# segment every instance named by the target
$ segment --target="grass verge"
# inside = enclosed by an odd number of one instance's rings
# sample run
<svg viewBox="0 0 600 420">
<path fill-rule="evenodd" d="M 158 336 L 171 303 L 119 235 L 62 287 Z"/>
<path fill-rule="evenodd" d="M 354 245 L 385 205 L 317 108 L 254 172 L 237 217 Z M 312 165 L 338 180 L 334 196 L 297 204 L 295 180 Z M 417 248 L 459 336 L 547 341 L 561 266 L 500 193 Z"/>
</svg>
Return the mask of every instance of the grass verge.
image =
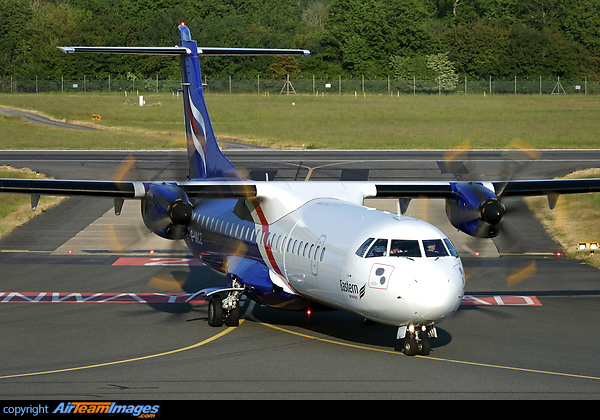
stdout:
<svg viewBox="0 0 600 420">
<path fill-rule="evenodd" d="M 590 250 L 579 250 L 577 245 L 581 242 L 600 242 L 600 200 L 600 194 L 596 193 L 583 194 L 561 195 L 558 200 L 554 209 L 550 211 L 546 197 L 527 197 L 523 199 L 536 218 L 556 241 L 560 244 L 567 257 L 574 258 L 593 266 L 600 267 L 600 252 L 591 255 Z M 593 168 L 571 173 L 566 178 L 600 178 L 600 168 Z"/>
<path fill-rule="evenodd" d="M 206 101 L 218 139 L 239 141 L 282 149 L 320 148 L 325 149 L 449 149 L 468 139 L 475 148 L 504 148 L 517 137 L 535 148 L 597 148 L 597 134 L 600 130 L 600 101 L 597 96 L 587 95 L 443 95 L 363 96 L 328 95 L 321 97 L 306 95 L 232 95 L 207 93 Z M 20 121 L 3 140 L 3 148 L 110 149 L 168 149 L 185 147 L 182 108 L 182 98 L 168 94 L 144 94 L 147 106 L 141 107 L 119 93 L 91 94 L 40 93 L 36 94 L 0 94 L 0 105 L 27 110 L 35 110 L 59 120 L 81 124 L 94 124 L 104 132 L 88 134 L 73 130 L 41 129 Z M 100 121 L 92 121 L 93 113 L 102 116 Z M 6 117 L 0 124 L 8 125 Z"/>
<path fill-rule="evenodd" d="M 30 196 L 21 194 L 2 194 L 0 197 L 0 238 L 4 237 L 16 228 L 64 200 L 64 197 L 45 196 L 41 198 L 35 211 L 31 210 Z M 3 165 L 0 169 L 0 178 L 43 179 L 46 177 L 27 168 L 17 169 Z"/>
</svg>

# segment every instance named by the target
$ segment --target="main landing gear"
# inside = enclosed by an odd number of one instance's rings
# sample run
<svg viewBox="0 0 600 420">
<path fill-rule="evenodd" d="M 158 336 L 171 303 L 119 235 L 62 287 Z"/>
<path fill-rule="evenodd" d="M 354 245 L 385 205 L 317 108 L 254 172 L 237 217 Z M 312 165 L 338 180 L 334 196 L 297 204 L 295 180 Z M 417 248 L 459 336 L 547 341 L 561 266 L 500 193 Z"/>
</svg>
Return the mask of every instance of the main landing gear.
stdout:
<svg viewBox="0 0 600 420">
<path fill-rule="evenodd" d="M 237 276 L 232 275 L 232 284 L 231 288 L 236 290 L 229 290 L 226 297 L 224 299 L 218 295 L 211 296 L 208 303 L 208 324 L 213 327 L 221 327 L 224 322 L 226 326 L 238 326 L 241 312 L 239 301 L 243 288 L 241 284 L 238 280 Z"/>
</svg>

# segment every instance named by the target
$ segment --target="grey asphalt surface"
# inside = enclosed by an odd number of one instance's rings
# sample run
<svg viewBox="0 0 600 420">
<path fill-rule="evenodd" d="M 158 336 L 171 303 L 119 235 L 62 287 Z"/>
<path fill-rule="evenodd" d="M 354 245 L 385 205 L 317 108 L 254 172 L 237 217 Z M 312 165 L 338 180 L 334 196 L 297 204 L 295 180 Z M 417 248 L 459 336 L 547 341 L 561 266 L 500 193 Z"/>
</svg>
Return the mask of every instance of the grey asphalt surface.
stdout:
<svg viewBox="0 0 600 420">
<path fill-rule="evenodd" d="M 600 315 L 600 271 L 588 266 L 548 255 L 558 247 L 524 209 L 510 222 L 526 241 L 529 254 L 487 258 L 462 256 L 468 276 L 467 294 L 537 295 L 543 306 L 465 306 L 439 326 L 430 357 L 408 357 L 395 351 L 395 327 L 364 325 L 361 319 L 337 311 L 312 314 L 309 320 L 304 313 L 280 311 L 244 302 L 245 320 L 237 329 L 213 329 L 206 324 L 206 305 L 78 304 L 13 303 L 0 305 L 0 330 L 4 339 L 0 341 L 0 395 L 7 399 L 308 399 L 506 399 L 587 399 L 600 397 L 600 363 L 596 357 L 600 341 L 597 325 Z M 0 242 L 1 291 L 29 292 L 156 292 L 152 278 L 180 284 L 186 292 L 223 281 L 204 267 L 111 266 L 117 256 L 110 253 L 55 254 L 55 250 L 91 225 L 112 208 L 112 200 L 72 198 L 21 227 Z M 302 151 L 236 150 L 233 144 L 224 151 L 234 164 L 245 167 L 253 179 L 289 180 L 372 179 L 454 179 L 452 174 L 440 171 L 441 151 Z M 0 165 L 27 167 L 62 179 L 108 179 L 128 152 L 72 152 L 0 151 Z M 519 178 L 555 177 L 580 168 L 600 166 L 600 151 L 545 151 L 541 158 L 526 165 Z M 184 152 L 135 152 L 136 166 L 128 176 L 138 179 L 171 179 L 186 169 Z M 479 151 L 465 165 L 476 168 L 482 177 L 499 178 L 503 168 L 501 152 Z M 508 288 L 506 278 L 516 268 L 534 259 L 538 271 L 516 287 Z"/>
</svg>

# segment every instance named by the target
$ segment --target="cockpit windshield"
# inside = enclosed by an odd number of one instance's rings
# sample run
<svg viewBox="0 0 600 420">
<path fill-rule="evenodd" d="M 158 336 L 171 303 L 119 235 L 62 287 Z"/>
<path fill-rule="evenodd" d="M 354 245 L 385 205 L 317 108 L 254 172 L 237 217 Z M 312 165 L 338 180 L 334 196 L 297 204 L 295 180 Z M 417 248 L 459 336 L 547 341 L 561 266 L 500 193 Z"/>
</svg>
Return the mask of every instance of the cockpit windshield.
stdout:
<svg viewBox="0 0 600 420">
<path fill-rule="evenodd" d="M 374 240 L 374 238 L 369 238 L 364 242 L 363 242 L 356 252 L 356 255 L 363 257 L 366 251 L 371 244 Z"/>
<path fill-rule="evenodd" d="M 366 255 L 366 259 L 367 258 L 386 256 L 387 254 L 387 248 L 388 240 L 386 239 L 377 239 L 373 244 L 369 250 Z"/>
<path fill-rule="evenodd" d="M 391 241 L 390 254 L 388 255 L 395 257 L 421 257 L 421 251 L 417 240 L 408 240 L 392 239 Z"/>
<path fill-rule="evenodd" d="M 446 256 L 449 254 L 440 239 L 436 239 L 434 240 L 423 240 L 423 244 L 425 252 L 426 257 L 439 257 Z"/>
<path fill-rule="evenodd" d="M 367 238 L 356 251 L 356 255 L 365 258 L 383 257 L 387 256 L 392 257 L 397 257 L 418 258 L 424 256 L 430 258 L 434 258 L 450 256 L 458 257 L 458 252 L 452 243 L 448 238 L 424 240 L 408 239 L 383 239 Z"/>
<path fill-rule="evenodd" d="M 457 257 L 459 256 L 458 252 L 449 238 L 444 238 L 443 240 L 446 245 L 449 252 L 453 257 Z"/>
</svg>

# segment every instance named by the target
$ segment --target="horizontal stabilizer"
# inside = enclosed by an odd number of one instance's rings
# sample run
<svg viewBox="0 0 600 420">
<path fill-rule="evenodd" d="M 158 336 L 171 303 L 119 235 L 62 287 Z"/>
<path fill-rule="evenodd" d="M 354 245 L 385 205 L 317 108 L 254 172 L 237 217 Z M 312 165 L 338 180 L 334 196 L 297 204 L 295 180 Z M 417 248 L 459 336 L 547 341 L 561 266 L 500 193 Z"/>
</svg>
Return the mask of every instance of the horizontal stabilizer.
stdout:
<svg viewBox="0 0 600 420">
<path fill-rule="evenodd" d="M 200 47 L 198 50 L 198 56 L 232 56 L 255 55 L 297 55 L 306 56 L 310 55 L 310 51 L 299 49 L 274 49 L 252 48 L 230 48 L 208 47 Z"/>
<path fill-rule="evenodd" d="M 189 53 L 189 49 L 182 47 L 104 47 L 70 46 L 72 47 L 56 47 L 66 53 L 96 53 L 119 54 L 131 54 L 154 55 L 185 55 Z"/>
<path fill-rule="evenodd" d="M 165 55 L 163 56 L 174 55 L 186 55 L 191 52 L 188 48 L 176 46 L 177 47 L 98 47 L 76 46 L 68 47 L 56 47 L 66 53 L 93 53 L 116 54 Z M 231 48 L 209 47 L 204 47 L 196 49 L 199 56 L 233 56 L 256 55 L 294 55 L 307 56 L 311 54 L 308 50 L 296 49 L 274 49 L 252 48 Z"/>
</svg>

